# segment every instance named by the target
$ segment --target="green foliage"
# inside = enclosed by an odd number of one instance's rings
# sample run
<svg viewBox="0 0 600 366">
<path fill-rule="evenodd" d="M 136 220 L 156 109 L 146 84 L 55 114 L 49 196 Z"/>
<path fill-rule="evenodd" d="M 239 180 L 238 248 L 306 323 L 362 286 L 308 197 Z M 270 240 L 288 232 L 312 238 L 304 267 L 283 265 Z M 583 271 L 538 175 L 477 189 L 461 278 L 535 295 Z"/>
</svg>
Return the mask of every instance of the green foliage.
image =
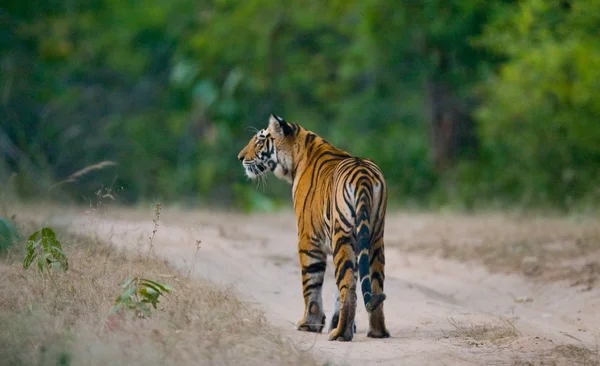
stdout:
<svg viewBox="0 0 600 366">
<path fill-rule="evenodd" d="M 273 211 L 279 206 L 276 201 L 264 192 L 260 192 L 253 183 L 249 183 L 243 184 L 239 183 L 233 186 L 237 201 L 235 203 L 239 208 L 248 213 L 253 212 L 269 212 Z"/>
<path fill-rule="evenodd" d="M 596 71 L 600 66 L 600 40 L 597 35 L 597 27 L 600 22 L 600 4 L 586 1 L 552 2 L 536 0 L 522 1 L 511 11 L 500 16 L 488 26 L 480 42 L 507 59 L 502 65 L 498 74 L 491 77 L 483 86 L 486 98 L 477 112 L 480 123 L 479 132 L 489 155 L 490 170 L 498 171 L 496 192 L 512 194 L 514 198 L 532 202 L 552 202 L 564 207 L 583 199 L 600 202 L 600 196 L 597 190 L 600 174 L 597 168 L 600 163 L 600 112 L 600 80 Z"/>
<path fill-rule="evenodd" d="M 159 298 L 167 293 L 170 293 L 174 290 L 168 284 L 164 284 L 144 278 L 134 277 L 125 281 L 122 286 L 123 292 L 120 296 L 116 298 L 112 311 L 117 311 L 121 309 L 130 310 L 135 310 L 140 316 L 147 317 L 151 316 L 151 309 L 149 303 L 155 310 L 159 302 Z"/>
<path fill-rule="evenodd" d="M 21 238 L 17 230 L 11 222 L 7 219 L 0 217 L 0 254 L 7 251 L 14 243 L 20 241 Z"/>
<path fill-rule="evenodd" d="M 61 243 L 56 238 L 56 236 L 53 230 L 47 227 L 44 227 L 39 229 L 29 236 L 27 240 L 27 245 L 26 249 L 27 253 L 22 265 L 26 270 L 36 260 L 40 274 L 43 274 L 45 268 L 49 271 L 52 269 L 61 269 L 64 271 L 68 271 L 68 260 L 62 249 Z"/>
<path fill-rule="evenodd" d="M 380 164 L 390 184 L 390 201 L 469 205 L 499 199 L 518 204 L 543 203 L 568 208 L 579 202 L 600 202 L 597 186 L 600 158 L 599 91 L 600 42 L 597 33 L 599 2 L 528 0 L 394 2 L 378 0 L 276 2 L 272 0 L 223 1 L 153 0 L 144 3 L 110 0 L 56 2 L 41 0 L 33 8 L 12 0 L 0 14 L 0 51 L 2 62 L 0 69 L 0 176 L 16 173 L 14 186 L 23 198 L 41 196 L 87 202 L 98 190 L 111 189 L 118 201 L 165 200 L 235 206 L 247 210 L 272 210 L 289 197 L 289 187 L 270 183 L 266 191 L 255 190 L 235 157 L 251 135 L 248 126 L 264 127 L 271 111 L 313 130 L 333 143 L 357 155 L 370 157 Z M 436 171 L 432 162 L 432 123 L 434 106 L 460 110 L 475 120 L 477 144 L 460 143 L 456 159 L 447 171 Z M 117 165 L 99 169 L 49 191 L 53 184 L 99 161 L 115 161 Z"/>
</svg>

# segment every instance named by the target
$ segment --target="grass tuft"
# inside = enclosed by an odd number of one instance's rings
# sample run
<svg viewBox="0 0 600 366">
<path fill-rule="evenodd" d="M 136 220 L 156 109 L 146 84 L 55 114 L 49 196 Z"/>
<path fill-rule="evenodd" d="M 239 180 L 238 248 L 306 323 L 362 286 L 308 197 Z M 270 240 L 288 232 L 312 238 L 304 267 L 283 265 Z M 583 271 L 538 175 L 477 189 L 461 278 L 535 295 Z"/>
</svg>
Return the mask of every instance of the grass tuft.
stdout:
<svg viewBox="0 0 600 366">
<path fill-rule="evenodd" d="M 519 336 L 519 332 L 511 321 L 501 318 L 499 324 L 475 324 L 460 322 L 451 317 L 448 322 L 455 328 L 449 335 L 449 336 L 467 339 L 473 343 L 473 345 L 479 345 L 484 342 L 489 343 L 498 343 L 515 338 Z"/>
<path fill-rule="evenodd" d="M 127 364 L 153 365 L 242 364 L 302 365 L 315 363 L 308 355 L 298 351 L 272 331 L 261 312 L 248 307 L 237 299 L 231 291 L 217 288 L 204 280 L 191 278 L 179 272 L 164 261 L 117 250 L 96 239 L 68 234 L 58 231 L 57 235 L 69 260 L 70 267 L 68 272 L 57 271 L 54 275 L 54 281 L 41 281 L 39 275 L 23 270 L 22 263 L 26 248 L 14 245 L 0 263 L 0 344 L 1 364 L 14 365 L 55 365 L 84 364 L 88 365 Z M 162 299 L 150 318 L 138 318 L 110 311 L 115 299 L 121 292 L 123 279 L 141 274 L 148 278 L 166 278 L 177 291 Z"/>
</svg>

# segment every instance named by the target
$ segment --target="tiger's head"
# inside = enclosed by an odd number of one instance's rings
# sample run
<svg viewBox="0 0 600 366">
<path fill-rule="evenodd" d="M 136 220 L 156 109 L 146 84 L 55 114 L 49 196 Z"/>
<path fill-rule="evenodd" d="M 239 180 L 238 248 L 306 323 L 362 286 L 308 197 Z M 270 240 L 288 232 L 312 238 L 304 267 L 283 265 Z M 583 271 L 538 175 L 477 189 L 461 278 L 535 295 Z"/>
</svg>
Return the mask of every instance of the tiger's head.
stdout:
<svg viewBox="0 0 600 366">
<path fill-rule="evenodd" d="M 267 128 L 258 131 L 244 148 L 238 153 L 238 158 L 242 163 L 248 178 L 255 179 L 271 170 L 277 177 L 292 183 L 292 171 L 294 136 L 294 130 L 293 126 L 277 116 L 272 114 L 269 120 L 269 124 Z"/>
</svg>

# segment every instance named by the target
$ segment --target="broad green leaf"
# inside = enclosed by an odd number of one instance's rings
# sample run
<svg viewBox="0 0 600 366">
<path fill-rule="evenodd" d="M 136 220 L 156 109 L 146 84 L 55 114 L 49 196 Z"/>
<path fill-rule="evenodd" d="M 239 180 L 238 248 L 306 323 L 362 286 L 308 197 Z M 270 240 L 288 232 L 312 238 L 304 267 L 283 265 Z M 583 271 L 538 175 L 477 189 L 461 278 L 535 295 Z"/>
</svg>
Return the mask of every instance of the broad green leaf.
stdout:
<svg viewBox="0 0 600 366">
<path fill-rule="evenodd" d="M 35 259 L 36 255 L 34 248 L 33 248 L 29 250 L 24 260 L 23 265 L 24 269 L 26 269 L 30 266 L 34 259 Z"/>
<path fill-rule="evenodd" d="M 39 245 L 41 241 L 41 239 L 37 240 L 28 240 L 26 249 L 29 251 L 34 251 Z"/>
<path fill-rule="evenodd" d="M 48 240 L 52 241 L 56 241 L 56 237 L 54 232 L 51 228 L 45 227 L 43 228 L 42 229 L 42 237 L 48 238 Z"/>
<path fill-rule="evenodd" d="M 29 236 L 27 240 L 29 241 L 27 242 L 35 242 L 36 239 L 41 230 L 42 229 L 38 229 L 38 230 L 34 232 Z"/>
<path fill-rule="evenodd" d="M 48 238 L 44 236 L 42 236 L 41 239 L 42 249 L 43 247 L 44 252 L 49 253 L 51 252 L 51 246 Z"/>
</svg>

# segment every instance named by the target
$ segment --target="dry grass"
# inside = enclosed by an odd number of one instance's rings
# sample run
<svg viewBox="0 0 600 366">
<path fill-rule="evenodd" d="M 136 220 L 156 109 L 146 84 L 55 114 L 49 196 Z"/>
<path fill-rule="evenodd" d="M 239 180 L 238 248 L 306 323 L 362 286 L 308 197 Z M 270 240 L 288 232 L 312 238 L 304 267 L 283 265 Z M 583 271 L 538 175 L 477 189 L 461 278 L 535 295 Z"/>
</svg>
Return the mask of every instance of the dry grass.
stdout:
<svg viewBox="0 0 600 366">
<path fill-rule="evenodd" d="M 590 366 L 600 366 L 600 354 L 598 350 L 592 350 L 574 345 L 559 345 L 549 350 L 537 358 L 532 360 L 528 360 L 520 358 L 513 360 L 512 365 L 515 366 L 569 366 L 573 365 Z"/>
<path fill-rule="evenodd" d="M 443 257 L 465 261 L 475 260 L 481 262 L 491 271 L 515 272 L 544 280 L 570 279 L 574 285 L 583 285 L 591 288 L 600 277 L 600 220 L 595 217 L 579 218 L 533 217 L 503 214 L 468 216 L 415 215 L 390 218 L 386 228 L 387 243 L 400 247 L 405 250 L 439 255 Z"/>
<path fill-rule="evenodd" d="M 72 174 L 65 179 L 51 186 L 48 190 L 52 190 L 54 188 L 63 184 L 76 182 L 80 178 L 85 175 L 93 171 L 100 170 L 104 169 L 104 168 L 117 165 L 117 163 L 112 161 L 101 161 L 101 162 L 87 166 Z"/>
<path fill-rule="evenodd" d="M 166 262 L 128 253 L 122 253 L 94 239 L 59 233 L 58 237 L 69 259 L 70 269 L 67 273 L 56 273 L 53 281 L 41 278 L 33 267 L 26 271 L 22 269 L 23 248 L 13 248 L 7 257 L 0 259 L 0 358 L 0 364 L 13 365 L 80 365 L 133 364 L 154 365 L 213 364 L 217 365 L 240 364 L 315 364 L 309 355 L 298 351 L 272 332 L 261 312 L 247 307 L 226 290 L 218 289 L 204 281 L 190 278 L 169 266 Z M 149 319 L 140 319 L 129 313 L 112 314 L 110 311 L 114 300 L 121 292 L 120 284 L 131 275 L 139 275 L 170 284 L 176 290 L 160 301 L 158 310 Z M 25 227 L 24 232 L 34 231 L 32 227 Z"/>
<path fill-rule="evenodd" d="M 514 338 L 518 337 L 519 333 L 515 326 L 509 321 L 501 318 L 497 324 L 474 324 L 456 321 L 454 318 L 450 318 L 449 322 L 455 329 L 448 334 L 448 336 L 465 339 L 470 345 L 476 346 L 480 346 L 486 343 L 498 344 Z"/>
</svg>

